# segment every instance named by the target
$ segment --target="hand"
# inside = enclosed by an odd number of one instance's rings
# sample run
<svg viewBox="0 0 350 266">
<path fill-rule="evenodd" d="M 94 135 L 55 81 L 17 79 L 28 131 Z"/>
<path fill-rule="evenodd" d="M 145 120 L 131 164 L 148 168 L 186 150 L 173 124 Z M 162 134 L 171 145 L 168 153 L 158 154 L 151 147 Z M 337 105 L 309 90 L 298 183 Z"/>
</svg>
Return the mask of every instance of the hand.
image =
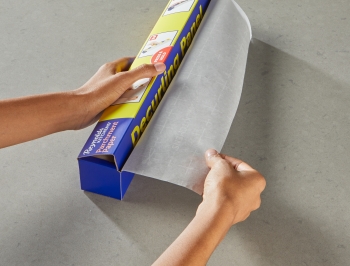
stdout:
<svg viewBox="0 0 350 266">
<path fill-rule="evenodd" d="M 172 266 L 183 265 L 206 265 L 212 253 L 225 236 L 232 225 L 244 220 L 250 215 L 251 211 L 256 210 L 260 205 L 260 195 L 266 186 L 265 179 L 258 172 L 245 163 L 240 160 L 221 154 L 214 150 L 208 150 L 206 153 L 206 161 L 210 171 L 207 176 L 204 185 L 203 202 L 199 205 L 196 215 L 191 222 L 181 234 L 161 256 L 157 260 L 153 265 L 168 265 Z"/>
<path fill-rule="evenodd" d="M 80 88 L 71 92 L 76 96 L 81 96 L 80 104 L 76 107 L 83 110 L 81 120 L 74 127 L 74 129 L 80 129 L 92 124 L 98 120 L 104 110 L 115 102 L 124 92 L 130 88 L 133 83 L 140 79 L 147 78 L 151 78 L 165 71 L 165 65 L 161 63 L 158 63 L 154 65 L 150 64 L 142 65 L 132 70 L 128 71 L 134 59 L 135 58 L 123 58 L 112 62 L 104 64 L 96 73 L 93 77 Z"/>
<path fill-rule="evenodd" d="M 161 73 L 165 70 L 165 65 L 161 63 L 153 65 L 142 65 L 132 70 L 128 71 L 134 58 L 124 58 L 116 61 L 103 65 L 91 79 L 81 87 L 73 91 L 28 96 L 12 99 L 0 100 L 0 134 L 0 148 L 6 147 L 45 136 L 54 133 L 67 130 L 80 129 L 92 124 L 98 120 L 104 110 L 117 100 L 133 83 L 140 79 L 151 78 Z M 25 134 L 18 128 L 26 128 Z"/>
<path fill-rule="evenodd" d="M 130 101 L 137 100 L 137 98 L 139 103 L 141 97 L 148 86 L 150 82 L 150 79 L 146 78 L 148 79 L 144 79 L 138 80 L 144 83 L 140 85 L 139 86 L 135 85 L 137 82 L 135 82 L 133 86 L 127 89 L 120 98 L 119 98 L 111 105 L 115 105 L 129 102 Z"/>
<path fill-rule="evenodd" d="M 266 186 L 266 182 L 263 176 L 257 171 L 243 161 L 221 154 L 214 150 L 211 149 L 206 152 L 206 162 L 210 170 L 206 178 L 204 186 L 203 201 L 199 207 L 197 212 L 207 207 L 207 205 L 225 209 L 225 212 L 232 221 L 232 225 L 247 219 L 251 212 L 259 208 L 261 203 L 260 195 Z"/>
</svg>

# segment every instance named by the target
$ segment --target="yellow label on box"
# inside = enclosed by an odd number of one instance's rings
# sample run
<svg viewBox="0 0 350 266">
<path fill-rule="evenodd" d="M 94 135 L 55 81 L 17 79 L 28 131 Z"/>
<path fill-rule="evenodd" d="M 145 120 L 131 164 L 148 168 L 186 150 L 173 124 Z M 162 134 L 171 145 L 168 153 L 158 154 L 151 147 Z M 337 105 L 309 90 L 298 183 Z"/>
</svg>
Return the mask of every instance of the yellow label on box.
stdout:
<svg viewBox="0 0 350 266">
<path fill-rule="evenodd" d="M 172 48 L 179 42 L 179 38 L 198 4 L 198 0 L 171 0 L 160 17 L 130 68 L 130 70 L 142 65 L 159 62 L 165 62 L 171 52 Z M 142 83 L 135 85 L 123 94 L 115 103 L 115 104 L 106 109 L 100 119 L 100 121 L 122 118 L 135 118 L 148 94 L 155 82 L 155 77 L 150 82 L 146 80 Z M 200 11 L 197 18 L 201 20 L 203 16 L 202 6 L 200 6 Z M 198 23 L 194 23 L 197 28 L 200 22 L 199 20 Z M 195 32 L 187 37 L 192 38 Z M 163 75 L 166 77 L 168 68 Z M 184 49 L 181 45 L 182 51 Z"/>
</svg>

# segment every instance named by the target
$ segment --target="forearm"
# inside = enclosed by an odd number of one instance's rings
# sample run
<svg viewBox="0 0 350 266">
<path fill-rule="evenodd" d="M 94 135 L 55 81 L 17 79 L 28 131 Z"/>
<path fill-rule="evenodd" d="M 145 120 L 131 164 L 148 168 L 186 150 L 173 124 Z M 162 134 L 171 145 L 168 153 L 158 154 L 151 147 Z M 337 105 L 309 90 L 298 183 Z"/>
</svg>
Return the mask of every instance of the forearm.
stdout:
<svg viewBox="0 0 350 266">
<path fill-rule="evenodd" d="M 220 154 L 216 150 L 210 149 L 206 151 L 206 162 L 210 170 L 205 180 L 203 196 L 203 201 L 199 206 L 195 217 L 184 231 L 162 255 L 158 259 L 153 265 L 168 265 L 172 266 L 183 265 L 206 265 L 212 253 L 225 236 L 231 226 L 246 219 L 252 211 L 258 209 L 261 201 L 260 196 L 265 187 L 266 182 L 261 174 L 239 159 Z"/>
<path fill-rule="evenodd" d="M 231 226 L 232 222 L 231 215 L 227 215 L 227 208 L 223 206 L 216 207 L 209 204 L 205 205 L 202 203 L 198 210 L 196 215 L 192 221 L 176 240 L 172 244 L 158 259 L 152 266 L 163 265 L 167 265 L 171 266 L 180 265 L 205 265 L 213 252 L 217 246 L 222 240 Z"/>
<path fill-rule="evenodd" d="M 74 91 L 41 95 L 17 98 L 0 101 L 0 148 L 6 147 L 48 135 L 57 132 L 72 129 L 80 129 L 95 123 L 99 118 L 103 111 L 115 101 L 138 80 L 147 78 L 149 79 L 165 71 L 165 65 L 162 63 L 143 65 L 127 72 L 134 58 L 123 58 L 112 62 L 108 63 L 100 67 L 93 77 L 82 86 Z"/>
<path fill-rule="evenodd" d="M 85 110 L 80 110 L 76 107 L 79 106 L 78 102 L 82 96 L 80 95 L 75 95 L 71 92 L 62 92 L 58 93 L 24 97 L 13 99 L 4 100 L 0 101 L 0 148 L 13 145 L 38 138 L 50 134 L 57 132 L 75 128 L 82 116 L 81 112 L 85 112 Z"/>
</svg>

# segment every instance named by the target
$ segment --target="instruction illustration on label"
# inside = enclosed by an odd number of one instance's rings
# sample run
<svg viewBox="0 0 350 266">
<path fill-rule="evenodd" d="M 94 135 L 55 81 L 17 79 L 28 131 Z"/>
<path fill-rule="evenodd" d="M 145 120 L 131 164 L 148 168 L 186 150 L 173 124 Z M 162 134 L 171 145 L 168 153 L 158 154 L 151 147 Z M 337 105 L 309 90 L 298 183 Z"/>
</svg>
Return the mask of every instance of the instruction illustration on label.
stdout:
<svg viewBox="0 0 350 266">
<path fill-rule="evenodd" d="M 177 31 L 174 31 L 170 32 L 166 32 L 152 35 L 140 54 L 139 58 L 145 57 L 148 56 L 152 56 L 160 50 L 169 46 L 170 46 L 174 39 L 177 33 Z"/>
<path fill-rule="evenodd" d="M 195 0 L 173 0 L 169 5 L 164 14 L 164 16 L 176 13 L 183 12 L 189 12 Z"/>
<path fill-rule="evenodd" d="M 131 103 L 140 102 L 141 99 L 150 81 L 149 77 L 144 79 L 141 79 L 137 81 L 116 101 L 111 105 L 114 105 L 126 103 Z"/>
</svg>

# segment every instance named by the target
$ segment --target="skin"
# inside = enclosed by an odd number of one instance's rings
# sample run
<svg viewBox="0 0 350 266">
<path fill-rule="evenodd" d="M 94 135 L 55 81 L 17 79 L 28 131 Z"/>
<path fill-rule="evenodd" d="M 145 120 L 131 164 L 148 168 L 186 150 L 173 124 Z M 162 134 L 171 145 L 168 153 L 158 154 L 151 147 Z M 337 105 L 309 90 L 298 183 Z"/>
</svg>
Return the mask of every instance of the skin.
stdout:
<svg viewBox="0 0 350 266">
<path fill-rule="evenodd" d="M 177 265 L 205 265 L 216 248 L 226 235 L 231 226 L 247 219 L 251 212 L 259 208 L 261 203 L 260 194 L 264 190 L 266 183 L 264 177 L 257 171 L 243 161 L 221 154 L 214 150 L 210 149 L 205 154 L 207 164 L 210 170 L 206 178 L 204 186 L 203 201 L 199 206 L 195 216 L 188 226 L 160 257 L 154 262 L 153 266 L 164 265 L 174 266 Z"/>
<path fill-rule="evenodd" d="M 151 78 L 165 71 L 165 65 L 161 63 L 154 65 L 144 65 L 127 72 L 134 58 L 123 58 L 116 61 L 108 63 L 100 67 L 93 77 L 78 89 L 72 91 L 22 97 L 14 99 L 0 100 L 0 122 L 2 126 L 0 129 L 0 148 L 6 147 L 38 138 L 54 133 L 66 130 L 77 130 L 88 126 L 96 122 L 102 114 L 103 110 L 112 104 L 135 82 L 140 79 L 147 78 Z M 26 132 L 23 135 L 21 128 L 25 128 Z"/>
<path fill-rule="evenodd" d="M 151 78 L 165 71 L 165 65 L 161 63 L 153 65 L 143 65 L 127 72 L 134 58 L 123 58 L 116 61 L 103 65 L 90 80 L 78 89 L 71 91 L 9 99 L 0 101 L 0 149 L 5 147 L 36 139 L 54 133 L 66 130 L 75 130 L 83 128 L 96 122 L 102 114 L 103 110 L 112 104 L 139 79 Z M 205 157 L 207 165 L 210 170 L 204 184 L 203 200 L 198 208 L 195 216 L 188 226 L 160 257 L 152 265 L 205 265 L 216 247 L 222 240 L 232 225 L 245 220 L 251 212 L 259 208 L 261 202 L 260 195 L 266 185 L 264 177 L 257 171 L 241 160 L 233 158 L 211 149 L 206 152 Z M 25 127 L 25 135 L 22 131 Z"/>
<path fill-rule="evenodd" d="M 134 96 L 137 95 L 139 93 L 144 91 L 148 85 L 149 84 L 147 81 L 147 83 L 136 88 L 137 89 L 128 88 L 124 94 L 116 101 L 111 105 L 114 105 L 124 103 L 125 103 L 128 101 L 130 101 L 138 99 L 138 96 Z"/>
</svg>

